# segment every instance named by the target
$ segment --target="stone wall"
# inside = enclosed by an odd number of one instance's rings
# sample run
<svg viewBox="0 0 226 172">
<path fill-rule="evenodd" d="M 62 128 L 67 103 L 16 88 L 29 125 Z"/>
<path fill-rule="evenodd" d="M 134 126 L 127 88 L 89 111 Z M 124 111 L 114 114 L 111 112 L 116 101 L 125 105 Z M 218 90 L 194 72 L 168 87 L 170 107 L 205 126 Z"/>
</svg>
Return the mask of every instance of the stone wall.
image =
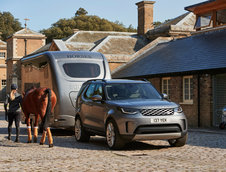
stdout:
<svg viewBox="0 0 226 172">
<path fill-rule="evenodd" d="M 200 115 L 202 120 L 201 121 L 201 126 L 206 127 L 211 126 L 212 124 L 213 118 L 212 113 L 213 115 L 213 94 L 212 89 L 213 91 L 212 82 L 212 76 L 208 74 L 205 74 L 200 76 L 200 101 L 201 99 L 200 105 L 200 109 L 201 113 Z M 209 114 L 211 115 L 208 115 Z"/>
<path fill-rule="evenodd" d="M 208 127 L 212 126 L 212 116 L 213 112 L 212 107 L 213 107 L 212 100 L 212 79 L 211 75 L 205 74 L 204 74 L 199 76 L 197 75 L 193 75 L 193 101 L 194 102 L 190 103 L 183 102 L 183 76 L 178 76 L 170 77 L 171 79 L 171 87 L 170 100 L 179 104 L 180 104 L 188 120 L 189 127 L 198 127 L 198 101 L 199 101 L 198 97 L 200 94 L 200 127 Z M 160 77 L 156 77 L 154 78 L 148 78 L 155 87 L 161 94 L 162 91 L 162 84 L 161 82 L 162 78 Z M 199 91 L 201 92 L 198 92 L 198 76 L 200 79 L 200 86 Z"/>
<path fill-rule="evenodd" d="M 26 52 L 27 55 L 32 53 L 33 52 L 43 46 L 43 42 L 42 39 L 26 39 L 27 43 Z M 16 43 L 17 47 L 16 49 L 17 55 L 18 57 L 22 57 L 25 56 L 25 39 L 17 39 Z"/>
</svg>

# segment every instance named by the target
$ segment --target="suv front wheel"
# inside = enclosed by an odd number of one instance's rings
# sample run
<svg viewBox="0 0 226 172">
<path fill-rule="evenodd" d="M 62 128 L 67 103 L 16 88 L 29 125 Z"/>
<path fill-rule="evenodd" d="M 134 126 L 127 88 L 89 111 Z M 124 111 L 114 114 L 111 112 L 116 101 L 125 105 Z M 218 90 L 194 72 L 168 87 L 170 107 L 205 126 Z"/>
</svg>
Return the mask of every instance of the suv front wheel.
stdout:
<svg viewBox="0 0 226 172">
<path fill-rule="evenodd" d="M 88 142 L 90 138 L 90 135 L 87 133 L 82 125 L 82 124 L 81 120 L 78 116 L 75 121 L 75 139 L 79 142 Z"/>
<path fill-rule="evenodd" d="M 107 144 L 110 149 L 120 149 L 125 145 L 125 141 L 122 139 L 120 135 L 116 124 L 113 120 L 109 120 L 107 123 L 106 128 L 106 138 Z"/>
<path fill-rule="evenodd" d="M 188 134 L 186 133 L 184 136 L 178 139 L 172 139 L 168 140 L 169 144 L 174 147 L 181 147 L 185 145 L 187 141 Z"/>
</svg>

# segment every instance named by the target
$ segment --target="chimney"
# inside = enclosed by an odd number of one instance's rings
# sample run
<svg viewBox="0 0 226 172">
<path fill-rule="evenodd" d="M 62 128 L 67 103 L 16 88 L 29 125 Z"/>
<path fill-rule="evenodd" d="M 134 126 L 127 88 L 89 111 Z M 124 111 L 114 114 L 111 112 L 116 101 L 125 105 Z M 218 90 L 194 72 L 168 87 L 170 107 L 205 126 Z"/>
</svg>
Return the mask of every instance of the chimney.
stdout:
<svg viewBox="0 0 226 172">
<path fill-rule="evenodd" d="M 79 30 L 80 29 L 73 29 L 73 33 L 77 33 Z"/>
<path fill-rule="evenodd" d="M 154 28 L 153 23 L 153 9 L 155 1 L 142 1 L 135 4 L 138 6 L 138 35 L 144 35 L 147 31 L 152 29 Z"/>
</svg>

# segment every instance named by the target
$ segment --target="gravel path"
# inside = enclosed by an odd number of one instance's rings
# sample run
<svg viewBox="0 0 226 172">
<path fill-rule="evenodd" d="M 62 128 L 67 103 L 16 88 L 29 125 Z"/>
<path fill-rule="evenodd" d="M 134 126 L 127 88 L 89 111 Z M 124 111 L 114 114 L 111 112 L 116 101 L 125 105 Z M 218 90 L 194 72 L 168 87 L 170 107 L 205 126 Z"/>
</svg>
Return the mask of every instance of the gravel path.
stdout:
<svg viewBox="0 0 226 172">
<path fill-rule="evenodd" d="M 20 143 L 15 143 L 6 139 L 7 135 L 7 123 L 4 119 L 2 111 L 0 114 L 0 171 L 51 171 L 57 172 L 60 171 L 88 171 L 92 172 L 101 171 L 166 171 L 226 171 L 226 131 L 221 132 L 210 132 L 207 130 L 194 130 L 189 133 L 188 143 L 184 147 L 178 148 L 169 147 L 168 141 L 156 141 L 134 142 L 127 145 L 126 149 L 119 151 L 110 151 L 107 147 L 104 137 L 92 137 L 89 143 L 80 143 L 76 142 L 71 132 L 67 132 L 60 130 L 53 130 L 54 147 L 49 149 L 47 142 L 42 146 L 37 143 L 27 144 L 26 126 L 22 124 L 21 128 Z M 12 140 L 16 139 L 14 134 L 13 134 Z M 40 141 L 41 136 L 39 135 L 38 141 Z M 12 132 L 15 133 L 15 127 Z"/>
</svg>

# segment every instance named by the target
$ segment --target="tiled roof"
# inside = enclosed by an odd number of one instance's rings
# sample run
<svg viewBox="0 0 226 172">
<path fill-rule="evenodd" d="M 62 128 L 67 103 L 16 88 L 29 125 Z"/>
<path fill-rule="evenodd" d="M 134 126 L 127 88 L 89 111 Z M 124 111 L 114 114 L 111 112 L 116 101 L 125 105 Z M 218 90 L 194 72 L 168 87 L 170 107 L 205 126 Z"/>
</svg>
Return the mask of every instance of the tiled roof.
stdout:
<svg viewBox="0 0 226 172">
<path fill-rule="evenodd" d="M 175 31 L 177 35 L 180 35 L 180 31 L 183 35 L 183 33 L 187 32 L 191 33 L 190 32 L 194 31 L 194 27 L 196 18 L 194 14 L 188 12 L 175 18 L 158 26 L 153 29 L 148 31 L 146 34 L 147 37 L 151 39 L 154 39 L 160 36 L 170 36 L 170 32 L 171 32 Z"/>
<path fill-rule="evenodd" d="M 68 39 L 67 40 L 66 42 L 77 42 L 90 43 L 94 43 L 101 40 L 106 37 L 110 35 L 120 36 L 124 36 L 133 35 L 137 33 L 120 32 L 114 32 L 98 31 L 79 31 L 77 32 L 72 36 Z"/>
<path fill-rule="evenodd" d="M 208 32 L 182 39 L 180 39 L 166 43 L 160 44 L 155 47 L 141 56 L 133 63 L 126 65 L 122 68 L 114 73 L 112 74 L 113 78 L 119 78 L 140 77 L 154 75 L 172 74 L 184 72 L 190 72 L 210 70 L 217 69 L 226 68 L 226 57 L 225 59 L 226 49 L 225 47 L 226 43 L 226 29 Z"/>
<path fill-rule="evenodd" d="M 6 42 L 5 42 L 1 40 L 0 41 L 0 45 L 6 45 Z"/>
<path fill-rule="evenodd" d="M 74 42 L 70 43 L 69 41 L 69 43 L 65 42 L 66 47 L 71 51 L 79 51 L 84 50 L 88 51 L 93 47 L 96 45 L 93 43 L 78 43 Z"/>
<path fill-rule="evenodd" d="M 142 48 L 149 42 L 142 37 L 136 36 L 109 36 L 104 40 L 96 47 L 91 51 L 96 51 L 100 52 L 104 54 L 120 54 L 131 55 L 135 53 Z"/>
<path fill-rule="evenodd" d="M 1 40 L 0 41 L 0 48 L 6 48 L 7 46 L 6 42 L 5 42 Z"/>
<path fill-rule="evenodd" d="M 56 44 L 60 51 L 68 51 L 69 50 L 65 44 L 62 40 L 55 39 L 52 41 Z"/>
<path fill-rule="evenodd" d="M 36 32 L 32 30 L 28 29 L 30 28 L 25 28 L 21 30 L 20 30 L 13 34 L 14 35 L 22 35 L 26 34 L 33 35 L 37 35 L 44 36 L 44 35 L 38 32 Z"/>
</svg>

